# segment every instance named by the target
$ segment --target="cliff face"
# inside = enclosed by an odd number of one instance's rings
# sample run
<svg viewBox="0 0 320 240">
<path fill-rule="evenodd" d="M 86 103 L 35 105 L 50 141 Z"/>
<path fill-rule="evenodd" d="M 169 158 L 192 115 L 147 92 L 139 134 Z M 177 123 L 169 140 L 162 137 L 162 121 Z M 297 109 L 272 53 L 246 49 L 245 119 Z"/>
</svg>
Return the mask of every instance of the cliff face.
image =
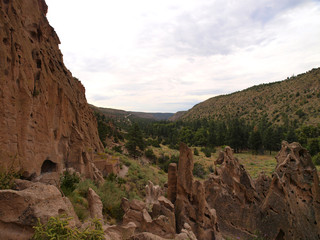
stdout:
<svg viewBox="0 0 320 240">
<path fill-rule="evenodd" d="M 63 62 L 63 58 L 58 46 L 60 42 L 58 37 L 46 18 L 47 6 L 44 0 L 2 0 L 0 4 L 0 109 L 0 168 L 7 168 L 13 165 L 15 168 L 23 170 L 26 176 L 38 175 L 42 172 L 59 171 L 65 167 L 73 167 L 89 177 L 93 174 L 90 162 L 94 153 L 102 150 L 102 145 L 98 137 L 96 121 L 86 101 L 84 87 L 66 68 Z"/>
</svg>

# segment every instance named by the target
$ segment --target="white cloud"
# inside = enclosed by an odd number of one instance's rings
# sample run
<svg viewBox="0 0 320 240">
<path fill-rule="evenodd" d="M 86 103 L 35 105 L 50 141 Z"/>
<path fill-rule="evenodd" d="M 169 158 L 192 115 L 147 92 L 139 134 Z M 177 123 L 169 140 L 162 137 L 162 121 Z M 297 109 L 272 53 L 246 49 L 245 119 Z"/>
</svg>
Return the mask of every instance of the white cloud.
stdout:
<svg viewBox="0 0 320 240">
<path fill-rule="evenodd" d="M 228 93 L 262 83 L 281 80 L 289 76 L 309 70 L 320 65 L 320 46 L 318 42 L 320 38 L 320 5 L 319 1 L 265 0 L 260 1 L 248 0 L 243 1 L 197 0 L 164 0 L 160 1 L 140 0 L 132 1 L 126 0 L 112 1 L 94 0 L 90 1 L 78 0 L 46 0 L 49 7 L 49 21 L 55 28 L 62 42 L 61 47 L 67 67 L 82 81 L 86 88 L 87 99 L 91 103 L 99 106 L 142 111 L 175 111 L 188 109 L 193 105 L 215 95 Z"/>
</svg>

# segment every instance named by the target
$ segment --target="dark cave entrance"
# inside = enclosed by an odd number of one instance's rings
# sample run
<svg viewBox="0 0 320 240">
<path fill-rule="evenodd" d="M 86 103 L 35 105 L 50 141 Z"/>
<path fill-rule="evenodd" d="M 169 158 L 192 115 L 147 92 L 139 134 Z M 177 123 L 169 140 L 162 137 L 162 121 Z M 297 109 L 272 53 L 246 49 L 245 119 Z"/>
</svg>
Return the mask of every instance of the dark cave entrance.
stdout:
<svg viewBox="0 0 320 240">
<path fill-rule="evenodd" d="M 47 159 L 47 160 L 44 161 L 41 167 L 41 174 L 45 173 L 56 172 L 57 170 L 57 164 L 53 162 L 52 161 Z"/>
</svg>

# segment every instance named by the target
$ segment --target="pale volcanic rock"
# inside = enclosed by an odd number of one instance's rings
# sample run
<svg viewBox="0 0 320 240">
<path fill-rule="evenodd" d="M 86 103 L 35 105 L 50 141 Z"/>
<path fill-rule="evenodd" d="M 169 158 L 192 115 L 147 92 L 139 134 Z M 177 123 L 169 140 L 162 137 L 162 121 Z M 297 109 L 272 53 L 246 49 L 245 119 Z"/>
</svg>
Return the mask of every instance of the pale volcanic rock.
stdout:
<svg viewBox="0 0 320 240">
<path fill-rule="evenodd" d="M 158 198 L 163 195 L 163 192 L 160 186 L 159 185 L 155 185 L 150 181 L 148 181 L 148 185 L 147 183 L 145 190 L 146 190 L 146 199 L 145 201 L 147 206 L 151 208 L 152 208 L 153 204 L 158 203 Z"/>
<path fill-rule="evenodd" d="M 90 214 L 91 218 L 97 218 L 103 221 L 103 216 L 102 212 L 103 210 L 103 206 L 102 202 L 100 198 L 95 191 L 91 188 L 89 188 L 88 191 L 88 202 Z"/>
<path fill-rule="evenodd" d="M 19 181 L 20 191 L 12 190 L 0 190 L 0 239 L 13 239 L 17 240 L 24 239 L 30 239 L 33 233 L 32 227 L 36 224 L 38 219 L 43 223 L 47 222 L 50 217 L 65 214 L 74 218 L 69 222 L 71 226 L 79 225 L 79 220 L 73 209 L 72 205 L 68 198 L 62 197 L 60 192 L 54 185 L 47 185 L 39 182 L 35 183 Z"/>
<path fill-rule="evenodd" d="M 0 83 L 0 152 L 1 166 L 6 168 L 12 165 L 24 172 L 24 177 L 33 177 L 42 173 L 59 172 L 66 167 L 72 167 L 88 177 L 95 178 L 94 171 L 90 162 L 96 152 L 102 151 L 103 147 L 98 136 L 96 120 L 86 101 L 84 86 L 68 71 L 63 62 L 63 58 L 58 46 L 60 42 L 58 37 L 46 18 L 47 6 L 43 0 L 12 0 L 8 1 L 0 1 Z"/>
</svg>

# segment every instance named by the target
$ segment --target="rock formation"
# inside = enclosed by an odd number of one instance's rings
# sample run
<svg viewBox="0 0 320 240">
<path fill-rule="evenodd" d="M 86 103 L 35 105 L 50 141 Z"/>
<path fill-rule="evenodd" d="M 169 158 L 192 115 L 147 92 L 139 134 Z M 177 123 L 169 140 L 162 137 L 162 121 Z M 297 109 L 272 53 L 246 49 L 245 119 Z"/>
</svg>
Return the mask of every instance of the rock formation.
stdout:
<svg viewBox="0 0 320 240">
<path fill-rule="evenodd" d="M 148 185 L 146 185 L 146 198 L 145 200 L 147 207 L 152 207 L 154 204 L 159 203 L 158 198 L 163 195 L 163 192 L 160 186 L 159 185 L 155 185 L 150 181 L 148 181 Z"/>
<path fill-rule="evenodd" d="M 220 153 L 218 158 L 215 162 L 215 165 L 221 164 L 221 166 L 215 168 L 215 173 L 210 175 L 208 180 L 204 183 L 206 191 L 206 199 L 210 207 L 216 209 L 220 228 L 223 233 L 227 233 L 231 236 L 241 236 L 247 238 L 254 236 L 254 232 L 256 221 L 252 216 L 256 216 L 258 202 L 260 201 L 256 192 L 254 184 L 250 176 L 244 168 L 234 156 L 230 147 L 226 147 L 224 151 Z"/>
<path fill-rule="evenodd" d="M 138 200 L 134 200 L 130 202 L 126 199 L 123 199 L 122 204 L 123 209 L 125 213 L 123 219 L 123 224 L 128 224 L 131 222 L 136 225 L 136 232 L 139 233 L 146 232 L 151 233 L 160 237 L 173 239 L 175 236 L 176 231 L 175 224 L 174 205 L 170 201 L 161 195 L 154 204 L 148 206 L 149 212 L 147 209 L 147 205 L 143 202 Z"/>
<path fill-rule="evenodd" d="M 307 150 L 303 148 L 297 143 L 289 144 L 283 141 L 281 150 L 276 157 L 277 161 L 277 166 L 272 181 L 260 208 L 260 213 L 257 217 L 259 221 L 258 228 L 263 235 L 268 239 L 306 239 L 313 240 L 320 239 L 320 191 L 319 180 L 316 169 Z"/>
<path fill-rule="evenodd" d="M 13 165 L 17 169 L 23 171 L 26 178 L 49 172 L 60 171 L 65 167 L 72 167 L 89 177 L 93 178 L 95 174 L 90 163 L 94 153 L 102 150 L 102 145 L 98 137 L 96 121 L 87 103 L 85 96 L 85 90 L 81 83 L 68 71 L 63 62 L 63 58 L 58 46 L 60 42 L 54 30 L 49 24 L 46 17 L 47 6 L 44 0 L 12 0 L 8 1 L 0 1 L 0 96 L 0 163 L 2 168 L 7 168 Z"/>
<path fill-rule="evenodd" d="M 79 223 L 79 221 L 68 198 L 62 197 L 60 192 L 54 185 L 47 185 L 38 182 L 34 183 L 22 180 L 17 180 L 16 182 L 18 190 L 0 190 L 0 239 L 11 239 L 20 240 L 29 239 L 33 235 L 33 231 L 32 227 L 36 224 L 39 218 L 42 223 L 47 222 L 50 217 L 65 214 L 73 217 L 73 221 L 70 222 L 70 226 L 74 226 Z"/>
<path fill-rule="evenodd" d="M 254 183 L 244 168 L 233 155 L 231 148 L 227 147 L 218 157 L 216 164 L 221 164 L 205 183 L 206 197 L 209 206 L 216 209 L 219 225 L 222 233 L 226 236 L 235 238 L 239 237 L 246 239 L 253 237 L 256 233 L 260 233 L 264 239 L 288 239 L 320 239 L 319 217 L 320 215 L 320 196 L 319 181 L 316 169 L 312 163 L 311 158 L 307 151 L 297 143 L 289 144 L 283 141 L 281 150 L 276 158 L 278 163 L 272 179 L 262 173 Z"/>
<path fill-rule="evenodd" d="M 185 144 L 181 143 L 180 146 L 180 153 L 176 187 L 168 183 L 168 189 L 177 189 L 176 196 L 172 196 L 173 200 L 175 197 L 175 211 L 177 232 L 180 233 L 186 224 L 191 227 L 192 231 L 199 240 L 210 239 L 222 239 L 217 224 L 217 219 L 215 214 L 215 210 L 210 208 L 205 198 L 205 189 L 202 182 L 193 180 L 193 160 L 192 151 Z M 174 171 L 173 167 L 172 165 L 172 170 Z M 170 182 L 175 182 L 171 180 Z"/>
<path fill-rule="evenodd" d="M 102 222 L 103 220 L 103 216 L 102 212 L 103 210 L 103 206 L 102 202 L 100 198 L 95 191 L 91 188 L 89 188 L 88 191 L 88 202 L 90 214 L 91 218 L 96 218 L 101 219 Z"/>
<path fill-rule="evenodd" d="M 170 163 L 168 167 L 168 184 L 167 195 L 169 200 L 174 204 L 176 199 L 177 189 L 177 167 L 176 163 Z"/>
</svg>

